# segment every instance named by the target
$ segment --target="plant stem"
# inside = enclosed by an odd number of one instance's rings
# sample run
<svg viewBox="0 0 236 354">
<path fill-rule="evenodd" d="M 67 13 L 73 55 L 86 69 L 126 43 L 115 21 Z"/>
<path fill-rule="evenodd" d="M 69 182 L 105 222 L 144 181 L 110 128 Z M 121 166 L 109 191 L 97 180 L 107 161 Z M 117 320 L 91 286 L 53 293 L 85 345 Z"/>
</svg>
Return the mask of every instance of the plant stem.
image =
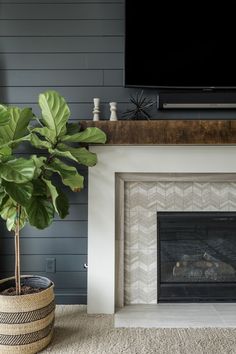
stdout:
<svg viewBox="0 0 236 354">
<path fill-rule="evenodd" d="M 20 216 L 21 208 L 19 204 L 17 204 L 16 211 L 16 217 L 15 236 L 15 277 L 16 291 L 16 295 L 21 295 L 21 288 L 20 269 Z"/>
<path fill-rule="evenodd" d="M 35 118 L 41 127 L 44 127 L 44 125 L 42 124 L 37 116 L 35 116 Z"/>
<path fill-rule="evenodd" d="M 52 154 L 50 154 L 47 158 L 45 162 L 45 164 L 46 166 L 50 164 L 53 160 L 54 159 L 54 155 Z M 42 170 L 39 176 L 39 178 L 44 177 L 45 167 L 43 166 Z"/>
</svg>

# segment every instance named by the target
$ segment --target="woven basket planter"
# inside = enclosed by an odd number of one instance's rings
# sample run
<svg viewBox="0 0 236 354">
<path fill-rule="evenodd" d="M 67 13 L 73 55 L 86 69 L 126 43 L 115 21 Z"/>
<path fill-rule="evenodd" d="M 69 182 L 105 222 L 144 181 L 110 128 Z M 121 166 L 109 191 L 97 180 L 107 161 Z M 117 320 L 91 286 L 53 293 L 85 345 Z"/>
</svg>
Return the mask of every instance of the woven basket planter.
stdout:
<svg viewBox="0 0 236 354">
<path fill-rule="evenodd" d="M 0 295 L 0 353 L 16 354 L 32 354 L 37 353 L 47 346 L 50 342 L 52 337 L 54 322 L 55 311 L 54 290 L 54 284 L 47 278 L 36 276 L 21 276 L 22 283 L 29 286 L 44 288 L 41 292 L 32 294 L 17 296 L 10 296 Z M 14 278 L 7 278 L 9 279 L 0 280 L 0 289 L 1 291 L 15 285 Z"/>
</svg>

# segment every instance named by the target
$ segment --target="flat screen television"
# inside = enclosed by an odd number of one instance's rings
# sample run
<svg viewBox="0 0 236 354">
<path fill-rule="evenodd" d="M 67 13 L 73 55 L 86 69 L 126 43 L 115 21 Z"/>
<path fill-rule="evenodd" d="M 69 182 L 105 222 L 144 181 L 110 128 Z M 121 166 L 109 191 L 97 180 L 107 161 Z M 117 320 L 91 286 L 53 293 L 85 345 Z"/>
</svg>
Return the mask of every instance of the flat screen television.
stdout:
<svg viewBox="0 0 236 354">
<path fill-rule="evenodd" d="M 125 23 L 125 86 L 130 87 L 180 88 L 202 89 L 207 88 L 236 89 L 236 26 L 235 1 L 231 0 L 220 1 L 200 0 L 189 1 L 149 0 L 142 1 L 126 0 Z"/>
</svg>

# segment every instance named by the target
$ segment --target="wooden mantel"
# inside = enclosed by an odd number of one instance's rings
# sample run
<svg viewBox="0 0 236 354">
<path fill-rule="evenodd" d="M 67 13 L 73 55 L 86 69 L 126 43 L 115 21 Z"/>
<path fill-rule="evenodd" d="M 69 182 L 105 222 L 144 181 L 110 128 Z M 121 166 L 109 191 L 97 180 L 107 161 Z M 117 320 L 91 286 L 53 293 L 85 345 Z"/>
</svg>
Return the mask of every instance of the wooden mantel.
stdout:
<svg viewBox="0 0 236 354">
<path fill-rule="evenodd" d="M 223 145 L 227 144 L 229 145 L 236 144 L 236 120 L 161 120 L 139 121 L 127 121 L 123 120 L 119 121 L 104 121 L 81 121 L 82 128 L 91 127 L 97 127 L 103 130 L 107 135 L 107 144 L 114 145 L 174 145 L 179 144 L 183 145 L 188 144 L 194 145 L 198 144 Z"/>
</svg>

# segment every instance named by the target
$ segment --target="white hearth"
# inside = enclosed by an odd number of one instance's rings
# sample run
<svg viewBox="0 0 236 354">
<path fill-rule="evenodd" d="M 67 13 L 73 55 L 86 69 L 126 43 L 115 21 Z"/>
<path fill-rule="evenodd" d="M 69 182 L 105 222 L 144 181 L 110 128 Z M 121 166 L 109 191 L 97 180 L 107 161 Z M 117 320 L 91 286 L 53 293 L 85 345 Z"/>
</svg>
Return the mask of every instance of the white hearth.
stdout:
<svg viewBox="0 0 236 354">
<path fill-rule="evenodd" d="M 122 235 L 124 235 L 124 194 L 124 181 L 134 181 L 136 177 L 142 177 L 143 181 L 162 180 L 188 180 L 189 176 L 193 179 L 199 180 L 223 181 L 234 182 L 236 174 L 236 146 L 169 146 L 94 146 L 89 149 L 98 155 L 98 164 L 89 170 L 88 232 L 88 313 L 102 313 L 111 314 L 115 312 L 115 306 L 123 306 L 124 290 L 122 275 L 124 265 L 123 264 Z"/>
</svg>

